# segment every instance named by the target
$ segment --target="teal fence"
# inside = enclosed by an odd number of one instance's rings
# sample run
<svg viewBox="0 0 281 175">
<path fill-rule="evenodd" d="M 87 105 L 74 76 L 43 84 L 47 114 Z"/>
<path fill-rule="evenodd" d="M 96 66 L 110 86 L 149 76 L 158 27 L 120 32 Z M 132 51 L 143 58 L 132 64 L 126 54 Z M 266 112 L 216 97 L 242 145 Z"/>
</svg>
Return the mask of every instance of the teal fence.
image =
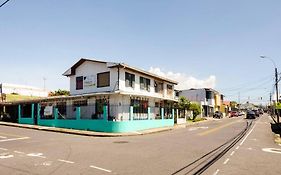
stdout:
<svg viewBox="0 0 281 175">
<path fill-rule="evenodd" d="M 36 112 L 35 110 L 35 106 L 33 103 L 31 106 L 32 115 L 28 117 L 22 115 L 22 108 L 19 104 L 19 123 L 26 124 L 34 124 L 36 123 L 41 126 L 46 126 L 64 128 L 83 130 L 97 131 L 102 132 L 111 132 L 115 133 L 126 132 L 131 132 L 149 129 L 156 128 L 172 126 L 174 125 L 174 114 L 172 118 L 166 119 L 164 118 L 163 113 L 164 109 L 162 109 L 162 115 L 160 120 L 152 120 L 150 117 L 150 108 L 148 111 L 148 120 L 134 120 L 134 115 L 132 111 L 132 107 L 130 107 L 129 114 L 131 119 L 124 121 L 113 121 L 109 120 L 107 112 L 107 106 L 103 106 L 103 117 L 96 119 L 81 119 L 81 107 L 76 107 L 74 116 L 70 118 L 64 118 L 60 117 L 60 114 L 58 108 L 53 108 L 52 116 L 48 118 L 43 116 L 40 113 L 40 107 L 38 104 Z M 34 119 L 35 115 L 38 116 Z"/>
</svg>

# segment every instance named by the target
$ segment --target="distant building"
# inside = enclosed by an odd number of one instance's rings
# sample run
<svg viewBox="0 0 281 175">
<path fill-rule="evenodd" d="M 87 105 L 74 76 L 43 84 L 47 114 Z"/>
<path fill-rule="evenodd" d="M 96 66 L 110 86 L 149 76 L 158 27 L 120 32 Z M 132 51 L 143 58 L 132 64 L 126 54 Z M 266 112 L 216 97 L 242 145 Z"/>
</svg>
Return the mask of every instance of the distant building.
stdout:
<svg viewBox="0 0 281 175">
<path fill-rule="evenodd" d="M 183 96 L 185 97 L 192 102 L 196 102 L 200 104 L 202 108 L 202 112 L 203 116 L 211 116 L 213 115 L 215 111 L 222 111 L 223 98 L 224 96 L 217 91 L 213 89 L 209 88 L 202 88 L 198 89 L 193 89 L 183 90 L 179 92 L 179 96 Z"/>
<path fill-rule="evenodd" d="M 30 86 L 20 85 L 4 83 L 1 83 L 0 86 L 0 97 L 2 93 L 3 94 L 16 94 L 26 96 L 43 97 L 47 97 L 49 92 L 43 89 L 38 88 Z"/>
</svg>

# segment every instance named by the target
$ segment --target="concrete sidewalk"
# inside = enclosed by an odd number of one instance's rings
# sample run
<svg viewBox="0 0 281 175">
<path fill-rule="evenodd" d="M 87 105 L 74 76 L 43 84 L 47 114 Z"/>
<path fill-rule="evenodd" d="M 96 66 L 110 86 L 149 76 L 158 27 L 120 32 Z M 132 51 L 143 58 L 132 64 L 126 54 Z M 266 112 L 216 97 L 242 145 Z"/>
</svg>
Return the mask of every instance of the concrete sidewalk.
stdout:
<svg viewBox="0 0 281 175">
<path fill-rule="evenodd" d="M 55 132 L 70 134 L 82 135 L 84 136 L 103 137 L 114 137 L 133 136 L 144 135 L 162 132 L 170 131 L 174 129 L 186 128 L 186 127 L 201 123 L 212 121 L 215 119 L 211 118 L 207 118 L 207 120 L 196 122 L 190 123 L 192 122 L 186 122 L 188 123 L 177 125 L 176 123 L 175 125 L 170 127 L 156 128 L 140 131 L 131 132 L 125 133 L 112 133 L 100 132 L 81 130 L 62 128 L 60 128 L 44 126 L 33 125 L 4 122 L 0 122 L 0 125 L 7 126 L 24 128 L 37 130 Z"/>
</svg>

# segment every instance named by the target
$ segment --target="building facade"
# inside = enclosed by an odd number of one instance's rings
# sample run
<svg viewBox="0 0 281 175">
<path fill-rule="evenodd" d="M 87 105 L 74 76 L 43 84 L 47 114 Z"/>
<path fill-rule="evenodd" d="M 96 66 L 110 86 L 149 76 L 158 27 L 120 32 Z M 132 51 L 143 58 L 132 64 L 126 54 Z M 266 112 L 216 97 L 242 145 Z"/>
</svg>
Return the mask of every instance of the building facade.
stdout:
<svg viewBox="0 0 281 175">
<path fill-rule="evenodd" d="M 223 102 L 223 95 L 222 95 L 217 91 L 213 89 L 209 88 L 202 88 L 198 89 L 193 89 L 183 90 L 179 92 L 179 96 L 183 96 L 185 97 L 192 102 L 195 102 L 201 105 L 202 109 L 202 115 L 206 117 L 211 116 L 213 115 L 215 111 L 221 111 L 221 109 Z"/>
<path fill-rule="evenodd" d="M 4 107 L 4 109 L 12 108 L 17 110 L 18 118 L 18 123 L 67 128 L 107 132 L 131 132 L 160 127 L 173 126 L 175 113 L 174 104 L 177 100 L 175 98 L 175 93 L 174 86 L 178 83 L 174 81 L 122 63 L 116 63 L 86 59 L 81 59 L 66 71 L 63 75 L 69 78 L 70 84 L 70 96 L 60 97 L 52 97 L 28 101 L 16 102 Z"/>
<path fill-rule="evenodd" d="M 38 88 L 30 86 L 20 85 L 4 83 L 1 83 L 0 86 L 0 93 L 3 94 L 16 94 L 26 96 L 43 97 L 47 97 L 49 92 L 43 89 Z"/>
</svg>

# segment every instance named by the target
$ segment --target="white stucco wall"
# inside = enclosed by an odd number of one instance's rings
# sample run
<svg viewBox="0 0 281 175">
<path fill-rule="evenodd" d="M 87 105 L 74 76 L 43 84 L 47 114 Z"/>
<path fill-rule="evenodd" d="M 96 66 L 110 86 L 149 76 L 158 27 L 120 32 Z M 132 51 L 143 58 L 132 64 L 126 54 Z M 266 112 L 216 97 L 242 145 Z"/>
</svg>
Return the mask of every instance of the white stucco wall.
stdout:
<svg viewBox="0 0 281 175">
<path fill-rule="evenodd" d="M 105 92 L 110 92 L 115 91 L 113 90 L 117 88 L 118 75 L 117 70 L 117 68 L 108 68 L 106 64 L 104 63 L 100 63 L 94 62 L 86 61 L 76 69 L 76 74 L 72 76 L 70 76 L 70 91 L 71 95 L 86 94 L 90 93 Z M 107 72 L 110 71 L 110 86 L 108 87 L 104 87 L 98 88 L 97 85 L 97 74 L 100 73 Z M 90 78 L 92 82 L 92 85 L 88 86 L 87 87 L 84 80 L 84 82 L 83 89 L 79 90 L 76 90 L 76 77 L 80 77 L 79 76 L 87 77 L 91 77 Z"/>
<path fill-rule="evenodd" d="M 166 82 L 163 82 L 163 93 L 156 93 L 155 90 L 154 84 L 155 79 L 153 77 L 138 73 L 129 70 L 121 69 L 120 70 L 120 91 L 126 92 L 129 93 L 133 95 L 138 95 L 151 97 L 160 98 L 164 98 L 173 100 L 175 95 L 174 92 L 174 85 Z M 125 72 L 127 72 L 135 75 L 135 86 L 134 88 L 130 87 L 126 87 L 125 82 Z M 140 77 L 142 77 L 150 79 L 150 91 L 140 89 Z M 173 92 L 171 96 L 168 96 L 167 93 L 167 84 L 172 85 L 173 88 Z"/>
<path fill-rule="evenodd" d="M 38 88 L 29 86 L 19 85 L 4 83 L 3 82 L 0 86 L 0 89 L 2 86 L 2 93 L 9 94 L 16 93 L 20 95 L 28 96 L 43 97 L 47 97 L 49 93 L 48 91 Z M 1 89 L 0 91 L 1 93 Z"/>
</svg>

